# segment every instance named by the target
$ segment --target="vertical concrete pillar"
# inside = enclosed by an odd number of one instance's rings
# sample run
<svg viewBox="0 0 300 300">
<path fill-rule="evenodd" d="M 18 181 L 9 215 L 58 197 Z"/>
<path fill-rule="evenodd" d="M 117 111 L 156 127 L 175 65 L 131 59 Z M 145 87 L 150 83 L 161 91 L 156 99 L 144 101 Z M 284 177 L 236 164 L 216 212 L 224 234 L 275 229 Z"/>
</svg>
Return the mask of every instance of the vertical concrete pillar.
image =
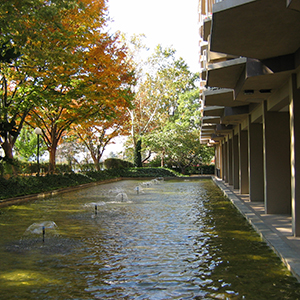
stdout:
<svg viewBox="0 0 300 300">
<path fill-rule="evenodd" d="M 229 185 L 232 185 L 233 183 L 233 167 L 232 158 L 233 154 L 232 149 L 232 139 L 229 139 L 228 142 L 228 181 Z"/>
<path fill-rule="evenodd" d="M 222 180 L 224 180 L 225 182 L 226 164 L 225 166 L 226 156 L 225 145 L 225 141 L 223 141 L 222 146 L 222 178 L 221 176 Z"/>
<path fill-rule="evenodd" d="M 228 143 L 226 140 L 224 143 L 224 180 L 227 184 L 228 180 Z"/>
<path fill-rule="evenodd" d="M 215 148 L 215 174 L 218 178 L 222 178 L 222 144 L 220 143 L 221 144 L 217 144 Z"/>
<path fill-rule="evenodd" d="M 220 143 L 219 148 L 219 178 L 222 178 L 223 170 L 223 165 L 222 152 L 222 148 Z"/>
<path fill-rule="evenodd" d="M 290 156 L 290 146 L 289 113 L 281 112 L 273 112 L 267 111 L 267 101 L 265 101 L 263 105 L 263 137 L 264 159 L 264 168 L 265 186 L 264 190 L 265 208 L 265 212 L 268 214 L 291 214 L 291 179 Z"/>
<path fill-rule="evenodd" d="M 249 182 L 248 161 L 248 131 L 244 130 L 241 130 L 241 125 L 239 125 L 239 177 L 239 185 L 240 193 L 243 194 L 248 194 L 249 192 Z"/>
<path fill-rule="evenodd" d="M 293 74 L 290 81 L 289 91 L 290 101 L 289 107 L 290 117 L 290 123 L 291 145 L 290 149 L 291 151 L 291 187 L 292 221 L 292 228 L 294 236 L 300 236 L 300 91 L 297 87 L 297 78 L 295 74 Z"/>
<path fill-rule="evenodd" d="M 249 172 L 249 191 L 250 201 L 264 201 L 264 181 L 263 160 L 263 128 L 262 124 L 258 123 L 251 123 L 251 116 L 249 116 L 248 144 L 248 150 Z"/>
<path fill-rule="evenodd" d="M 239 189 L 239 154 L 238 139 L 239 141 L 238 135 L 235 135 L 233 134 L 233 171 L 233 188 L 235 189 Z"/>
</svg>

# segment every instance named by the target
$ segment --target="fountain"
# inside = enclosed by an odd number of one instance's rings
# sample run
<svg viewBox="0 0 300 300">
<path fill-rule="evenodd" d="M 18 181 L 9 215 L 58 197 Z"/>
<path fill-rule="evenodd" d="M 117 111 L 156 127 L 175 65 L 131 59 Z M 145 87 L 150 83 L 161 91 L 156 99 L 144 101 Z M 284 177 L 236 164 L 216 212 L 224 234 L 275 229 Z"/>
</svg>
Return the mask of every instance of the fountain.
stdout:
<svg viewBox="0 0 300 300">
<path fill-rule="evenodd" d="M 126 193 L 120 193 L 116 195 L 115 200 L 118 202 L 126 202 L 128 201 L 128 197 Z"/>
<path fill-rule="evenodd" d="M 150 188 L 148 187 L 152 186 L 153 183 L 150 181 L 146 181 L 148 182 L 143 182 L 142 185 L 147 188 Z"/>
<path fill-rule="evenodd" d="M 22 253 L 31 252 L 37 250 L 45 254 L 51 254 L 60 253 L 64 254 L 68 253 L 72 251 L 75 245 L 79 245 L 81 242 L 76 242 L 69 238 L 64 238 L 59 235 L 58 231 L 58 227 L 55 222 L 51 221 L 44 221 L 42 222 L 34 223 L 29 226 L 24 233 L 20 240 L 12 243 L 6 246 L 6 250 L 12 252 L 18 253 Z"/>
<path fill-rule="evenodd" d="M 136 194 L 141 194 L 145 193 L 143 188 L 141 186 L 137 186 L 133 189 L 136 191 Z"/>
<path fill-rule="evenodd" d="M 51 221 L 43 221 L 45 222 L 35 223 L 34 223 L 27 228 L 24 234 L 25 237 L 29 235 L 42 235 L 42 241 L 45 242 L 45 238 L 46 230 L 47 228 L 47 234 L 49 234 L 49 233 L 55 236 L 57 236 L 58 235 L 57 230 L 58 228 L 55 222 Z"/>
</svg>

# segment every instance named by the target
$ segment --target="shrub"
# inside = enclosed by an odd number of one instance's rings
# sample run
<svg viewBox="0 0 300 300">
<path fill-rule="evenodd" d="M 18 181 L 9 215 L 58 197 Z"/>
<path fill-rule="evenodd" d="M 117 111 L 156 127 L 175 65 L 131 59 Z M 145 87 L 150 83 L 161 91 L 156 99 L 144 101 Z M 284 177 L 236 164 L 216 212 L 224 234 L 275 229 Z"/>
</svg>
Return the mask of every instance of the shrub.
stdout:
<svg viewBox="0 0 300 300">
<path fill-rule="evenodd" d="M 0 177 L 0 199 L 3 199 L 45 192 L 52 190 L 79 185 L 96 181 L 101 181 L 114 178 L 125 177 L 130 177 L 134 178 L 143 177 L 174 177 L 179 176 L 174 171 L 164 168 L 123 168 L 119 169 L 113 169 L 96 172 L 97 171 L 89 171 L 84 174 L 71 172 L 72 173 L 56 174 L 48 174 L 44 176 L 20 176 L 7 179 Z"/>
<path fill-rule="evenodd" d="M 133 167 L 133 164 L 130 162 L 115 158 L 109 158 L 104 161 L 104 167 L 109 170 L 112 169 L 121 169 Z"/>
</svg>

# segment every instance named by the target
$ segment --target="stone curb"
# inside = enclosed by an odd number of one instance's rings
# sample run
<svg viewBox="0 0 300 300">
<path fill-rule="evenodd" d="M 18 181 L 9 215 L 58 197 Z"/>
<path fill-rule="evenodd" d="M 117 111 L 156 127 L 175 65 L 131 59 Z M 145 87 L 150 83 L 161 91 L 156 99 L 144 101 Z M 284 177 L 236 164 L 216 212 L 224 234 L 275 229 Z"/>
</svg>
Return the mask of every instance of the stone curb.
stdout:
<svg viewBox="0 0 300 300">
<path fill-rule="evenodd" d="M 212 178 L 215 183 L 223 192 L 235 206 L 239 211 L 243 215 L 256 231 L 267 243 L 280 258 L 294 276 L 300 281 L 300 257 L 299 252 L 294 249 L 287 244 L 283 237 L 279 235 L 275 228 L 270 225 L 266 224 L 259 214 L 253 209 L 249 206 L 232 191 L 221 181 L 216 179 L 217 178 Z"/>
</svg>

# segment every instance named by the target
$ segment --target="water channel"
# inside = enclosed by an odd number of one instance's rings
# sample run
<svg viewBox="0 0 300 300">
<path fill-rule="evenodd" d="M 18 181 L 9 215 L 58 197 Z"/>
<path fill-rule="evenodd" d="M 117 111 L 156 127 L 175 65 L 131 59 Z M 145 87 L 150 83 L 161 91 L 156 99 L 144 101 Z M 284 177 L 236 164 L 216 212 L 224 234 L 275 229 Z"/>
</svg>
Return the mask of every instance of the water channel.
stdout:
<svg viewBox="0 0 300 300">
<path fill-rule="evenodd" d="M 59 195 L 53 197 L 32 202 L 0 209 L 0 299 L 53 299 L 58 300 L 75 299 L 79 300 L 88 299 L 248 299 L 300 299 L 300 284 L 290 274 L 277 257 L 211 181 L 206 180 L 139 181 L 133 180 L 101 185 L 91 188 Z"/>
</svg>

